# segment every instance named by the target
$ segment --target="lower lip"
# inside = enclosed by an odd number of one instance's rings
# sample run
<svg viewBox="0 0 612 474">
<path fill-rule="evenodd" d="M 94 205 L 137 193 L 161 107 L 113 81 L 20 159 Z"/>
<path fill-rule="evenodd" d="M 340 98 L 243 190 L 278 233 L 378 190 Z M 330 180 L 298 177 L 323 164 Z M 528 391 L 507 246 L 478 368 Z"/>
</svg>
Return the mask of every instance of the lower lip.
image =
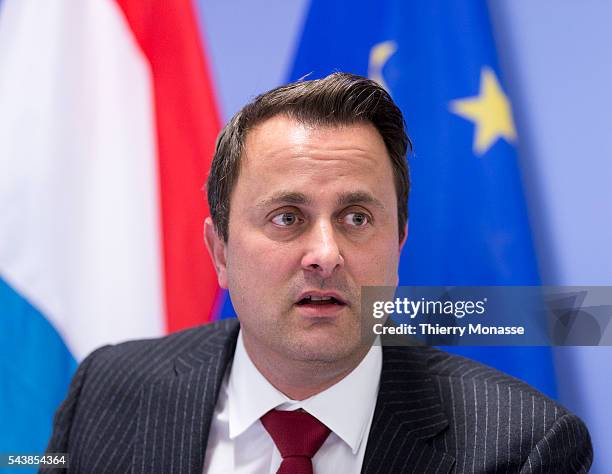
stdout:
<svg viewBox="0 0 612 474">
<path fill-rule="evenodd" d="M 329 304 L 324 305 L 295 305 L 299 313 L 307 317 L 312 318 L 327 318 L 335 316 L 343 310 L 347 305 Z"/>
</svg>

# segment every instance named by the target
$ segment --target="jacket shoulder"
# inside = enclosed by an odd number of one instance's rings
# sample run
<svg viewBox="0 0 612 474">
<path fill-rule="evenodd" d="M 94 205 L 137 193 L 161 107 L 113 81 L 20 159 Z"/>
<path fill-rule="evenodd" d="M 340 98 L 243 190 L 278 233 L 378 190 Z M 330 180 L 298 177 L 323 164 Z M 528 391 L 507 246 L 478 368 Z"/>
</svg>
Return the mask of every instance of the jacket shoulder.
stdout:
<svg viewBox="0 0 612 474">
<path fill-rule="evenodd" d="M 455 452 L 458 466 L 483 466 L 486 472 L 502 467 L 513 472 L 530 472 L 534 466 L 540 466 L 544 472 L 586 472 L 592 460 L 592 449 L 589 433 L 583 422 L 564 407 L 527 383 L 484 364 L 430 347 L 409 348 L 403 355 L 418 358 L 431 379 L 442 409 L 446 413 L 449 424 L 448 430 L 433 442 L 437 449 L 448 448 Z"/>
<path fill-rule="evenodd" d="M 547 401 L 558 406 L 560 416 L 566 414 L 567 410 L 535 388 L 527 383 L 504 372 L 471 359 L 433 348 L 427 348 L 425 356 L 428 369 L 432 377 L 446 380 L 448 384 L 464 384 L 468 383 L 472 386 L 480 387 L 499 388 L 523 393 L 524 395 Z"/>
<path fill-rule="evenodd" d="M 134 381 L 143 377 L 148 379 L 162 377 L 174 369 L 175 361 L 179 358 L 188 358 L 203 353 L 218 353 L 224 350 L 236 337 L 239 326 L 236 319 L 227 319 L 177 332 L 169 335 L 157 338 L 127 341 L 119 344 L 101 347 L 88 356 L 87 361 L 88 365 L 87 376 L 88 382 L 98 379 L 117 379 Z"/>
</svg>

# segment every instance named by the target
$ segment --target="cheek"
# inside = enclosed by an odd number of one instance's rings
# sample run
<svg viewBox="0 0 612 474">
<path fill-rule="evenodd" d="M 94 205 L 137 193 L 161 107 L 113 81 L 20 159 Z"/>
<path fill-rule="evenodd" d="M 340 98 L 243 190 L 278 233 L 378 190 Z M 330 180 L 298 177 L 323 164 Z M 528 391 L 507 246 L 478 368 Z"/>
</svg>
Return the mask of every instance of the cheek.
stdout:
<svg viewBox="0 0 612 474">
<path fill-rule="evenodd" d="M 256 234 L 248 238 L 242 238 L 233 240 L 228 247 L 227 263 L 228 277 L 232 282 L 237 283 L 244 287 L 257 288 L 258 293 L 267 291 L 267 286 L 277 281 L 287 281 L 291 272 L 296 273 L 296 260 L 299 265 L 299 259 L 296 259 L 295 249 L 285 244 L 272 241 L 261 234 Z"/>
<path fill-rule="evenodd" d="M 287 304 L 287 296 L 291 287 L 295 282 L 299 269 L 292 263 L 287 249 L 274 242 L 266 244 L 260 241 L 242 239 L 233 241 L 228 248 L 227 270 L 228 276 L 228 287 L 235 310 L 243 322 L 254 321 L 258 324 L 275 314 L 280 310 L 284 310 Z"/>
<path fill-rule="evenodd" d="M 372 248 L 358 252 L 355 256 L 355 267 L 352 272 L 358 278 L 360 285 L 396 285 L 397 281 L 399 257 L 399 250 L 397 244 L 395 246 L 390 242 L 384 241 Z"/>
</svg>

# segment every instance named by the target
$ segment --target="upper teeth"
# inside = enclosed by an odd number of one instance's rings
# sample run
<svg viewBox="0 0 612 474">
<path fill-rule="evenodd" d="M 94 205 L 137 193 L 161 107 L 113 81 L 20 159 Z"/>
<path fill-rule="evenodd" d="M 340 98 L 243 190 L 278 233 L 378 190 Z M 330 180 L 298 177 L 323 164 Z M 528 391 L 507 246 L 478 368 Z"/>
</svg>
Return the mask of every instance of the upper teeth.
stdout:
<svg viewBox="0 0 612 474">
<path fill-rule="evenodd" d="M 309 296 L 309 298 L 313 301 L 318 301 L 331 300 L 332 298 L 333 297 L 326 296 L 322 297 L 316 296 L 312 295 L 314 296 Z"/>
</svg>

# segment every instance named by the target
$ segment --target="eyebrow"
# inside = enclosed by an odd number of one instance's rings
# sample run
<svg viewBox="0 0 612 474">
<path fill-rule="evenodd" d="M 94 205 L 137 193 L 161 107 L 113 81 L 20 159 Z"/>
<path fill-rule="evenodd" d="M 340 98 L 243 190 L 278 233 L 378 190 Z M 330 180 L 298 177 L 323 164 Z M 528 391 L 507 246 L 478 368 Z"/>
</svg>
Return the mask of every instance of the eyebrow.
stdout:
<svg viewBox="0 0 612 474">
<path fill-rule="evenodd" d="M 359 204 L 364 204 L 373 205 L 383 210 L 386 208 L 383 203 L 369 193 L 364 191 L 355 191 L 343 193 L 338 197 L 337 204 L 339 207 L 352 205 Z"/>
<path fill-rule="evenodd" d="M 258 208 L 266 208 L 275 205 L 286 204 L 303 205 L 307 205 L 311 203 L 311 201 L 307 196 L 302 193 L 296 192 L 280 191 L 275 193 L 271 196 L 257 203 L 256 206 Z"/>
<path fill-rule="evenodd" d="M 255 204 L 257 208 L 267 208 L 271 206 L 284 204 L 303 205 L 310 205 L 313 201 L 303 193 L 286 191 L 280 191 L 275 193 L 271 196 Z M 339 195 L 337 201 L 337 206 L 341 207 L 359 204 L 364 204 L 373 205 L 383 210 L 386 208 L 381 201 L 377 199 L 369 193 L 364 191 L 354 191 L 352 192 L 346 192 Z"/>
</svg>

